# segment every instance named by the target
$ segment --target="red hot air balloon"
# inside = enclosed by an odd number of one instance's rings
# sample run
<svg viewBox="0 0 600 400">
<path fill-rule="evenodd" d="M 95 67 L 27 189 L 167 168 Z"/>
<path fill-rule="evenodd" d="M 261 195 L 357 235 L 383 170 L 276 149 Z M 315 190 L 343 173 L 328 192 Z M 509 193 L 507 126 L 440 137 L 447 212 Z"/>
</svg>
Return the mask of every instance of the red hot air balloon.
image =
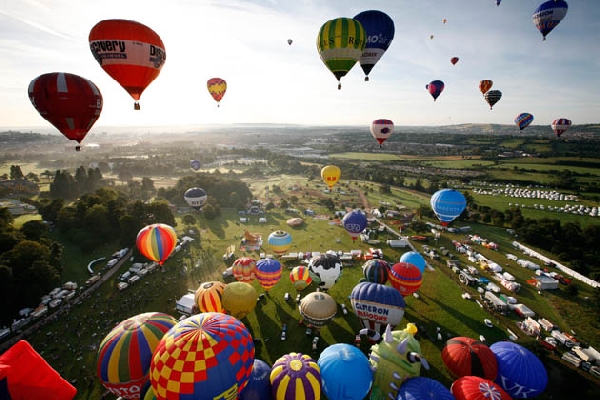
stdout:
<svg viewBox="0 0 600 400">
<path fill-rule="evenodd" d="M 103 99 L 97 86 L 92 82 L 74 74 L 59 72 L 42 74 L 30 82 L 28 92 L 30 100 L 40 115 L 54 126 L 67 138 L 81 143 L 88 132 L 99 117 L 103 106 Z M 80 150 L 79 144 L 75 149 Z"/>
<path fill-rule="evenodd" d="M 389 280 L 392 286 L 398 290 L 405 297 L 414 293 L 419 290 L 422 282 L 422 274 L 419 268 L 412 264 L 405 262 L 398 262 L 391 266 L 389 273 Z"/>
<path fill-rule="evenodd" d="M 89 34 L 89 41 L 90 49 L 94 57 L 107 74 L 117 81 L 130 95 L 135 100 L 134 109 L 139 110 L 139 102 L 141 94 L 153 80 L 157 78 L 166 59 L 166 53 L 164 44 L 158 34 L 148 27 L 136 21 L 117 19 L 100 21 L 92 28 Z"/>
<path fill-rule="evenodd" d="M 458 378 L 464 376 L 478 376 L 492 381 L 496 379 L 498 372 L 498 365 L 496 357 L 491 349 L 485 344 L 472 338 L 464 337 L 454 337 L 447 341 L 441 353 L 442 360 L 453 377 Z"/>
<path fill-rule="evenodd" d="M 450 389 L 452 394 L 456 400 L 488 400 L 492 399 L 497 400 L 513 400 L 507 392 L 502 389 L 500 385 L 483 378 L 475 376 L 464 376 L 453 382 Z"/>
<path fill-rule="evenodd" d="M 459 61 L 459 57 L 452 57 L 451 60 L 450 60 L 453 65 L 457 65 L 455 64 Z"/>
<path fill-rule="evenodd" d="M 435 101 L 439 96 L 444 89 L 445 86 L 443 81 L 439 80 L 435 80 L 428 83 L 425 87 L 431 95 Z"/>
</svg>

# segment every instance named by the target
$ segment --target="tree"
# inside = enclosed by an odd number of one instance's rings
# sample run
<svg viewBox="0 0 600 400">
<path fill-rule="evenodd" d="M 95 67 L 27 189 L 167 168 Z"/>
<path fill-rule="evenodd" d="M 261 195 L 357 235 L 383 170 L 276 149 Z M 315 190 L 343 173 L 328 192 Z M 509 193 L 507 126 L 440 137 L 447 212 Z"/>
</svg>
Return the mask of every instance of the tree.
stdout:
<svg viewBox="0 0 600 400">
<path fill-rule="evenodd" d="M 44 201 L 39 205 L 38 210 L 39 214 L 41 215 L 43 220 L 52 222 L 56 222 L 58 219 L 58 214 L 61 209 L 64 205 L 64 199 L 60 198 L 56 198 L 49 201 L 47 200 Z"/>
<path fill-rule="evenodd" d="M 39 241 L 41 237 L 45 235 L 48 231 L 48 225 L 39 220 L 31 220 L 26 222 L 21 226 L 20 231 L 24 236 L 28 240 Z"/>
<path fill-rule="evenodd" d="M 24 175 L 21 170 L 20 166 L 16 165 L 11 165 L 10 168 L 10 179 L 13 180 L 20 180 L 24 179 Z"/>
<path fill-rule="evenodd" d="M 189 214 L 187 214 L 183 216 L 182 221 L 185 225 L 190 226 L 196 224 L 196 219 L 193 215 Z"/>
<path fill-rule="evenodd" d="M 207 220 L 211 220 L 215 219 L 217 215 L 216 215 L 214 207 L 210 204 L 206 204 L 203 209 L 203 213 L 205 217 Z"/>
<path fill-rule="evenodd" d="M 282 199 L 280 202 L 280 208 L 284 209 L 288 208 L 289 204 L 287 200 L 286 199 Z"/>
</svg>

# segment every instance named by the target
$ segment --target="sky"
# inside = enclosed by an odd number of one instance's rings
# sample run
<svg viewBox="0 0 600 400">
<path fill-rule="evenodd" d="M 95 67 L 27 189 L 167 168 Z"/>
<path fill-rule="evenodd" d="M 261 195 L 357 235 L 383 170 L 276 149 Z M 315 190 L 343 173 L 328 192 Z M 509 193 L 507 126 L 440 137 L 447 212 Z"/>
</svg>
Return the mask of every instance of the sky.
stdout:
<svg viewBox="0 0 600 400">
<path fill-rule="evenodd" d="M 516 116 L 524 111 L 534 115 L 533 125 L 549 125 L 556 118 L 569 118 L 575 124 L 600 123 L 600 0 L 570 0 L 567 16 L 544 40 L 532 21 L 533 12 L 543 0 L 505 0 L 497 7 L 494 0 L 211 0 L 19 0 L 0 3 L 0 128 L 54 128 L 37 113 L 26 94 L 30 81 L 48 72 L 69 72 L 91 80 L 99 87 L 103 97 L 103 111 L 91 131 L 100 131 L 112 127 L 180 126 L 185 127 L 247 123 L 368 126 L 374 119 L 392 119 L 396 125 L 436 126 L 469 123 L 513 124 Z M 102 70 L 89 49 L 88 33 L 95 24 L 104 19 L 132 19 L 152 28 L 162 39 L 168 56 L 160 74 L 142 94 L 140 111 L 133 111 L 133 100 L 123 88 Z M 315 43 L 320 26 L 330 19 L 353 16 L 368 9 L 384 11 L 395 22 L 395 36 L 388 50 L 374 67 L 367 83 L 358 62 L 342 80 L 342 90 L 337 90 L 337 80 L 321 60 Z M 481 79 L 491 79 L 503 96 L 491 111 L 478 88 Z M 205 83 L 214 76 L 227 80 L 228 88 L 219 108 L 211 97 Z M 445 88 L 435 103 L 424 86 L 436 78 L 445 82 Z M 454 55 L 461 59 L 455 66 L 449 61 Z"/>
</svg>

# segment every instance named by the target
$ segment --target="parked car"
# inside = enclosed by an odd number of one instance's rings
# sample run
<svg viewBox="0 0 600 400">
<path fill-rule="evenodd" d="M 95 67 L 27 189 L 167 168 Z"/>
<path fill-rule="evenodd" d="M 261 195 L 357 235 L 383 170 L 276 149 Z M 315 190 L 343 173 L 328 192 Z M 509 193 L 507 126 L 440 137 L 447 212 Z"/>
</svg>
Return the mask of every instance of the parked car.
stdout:
<svg viewBox="0 0 600 400">
<path fill-rule="evenodd" d="M 286 339 L 286 331 L 282 331 L 281 334 L 280 339 L 282 340 L 280 341 L 285 341 Z"/>
<path fill-rule="evenodd" d="M 290 296 L 289 292 L 285 292 L 284 297 L 284 299 L 286 302 L 290 300 Z"/>
<path fill-rule="evenodd" d="M 342 311 L 345 316 L 346 314 L 347 316 L 348 312 L 346 305 L 342 303 L 340 306 L 341 306 Z"/>
</svg>

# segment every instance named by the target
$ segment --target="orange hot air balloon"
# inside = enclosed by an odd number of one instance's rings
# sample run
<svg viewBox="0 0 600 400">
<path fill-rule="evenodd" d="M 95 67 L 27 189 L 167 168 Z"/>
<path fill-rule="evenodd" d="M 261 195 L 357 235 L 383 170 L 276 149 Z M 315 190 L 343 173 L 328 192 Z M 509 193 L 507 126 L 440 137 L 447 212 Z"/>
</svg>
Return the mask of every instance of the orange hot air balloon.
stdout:
<svg viewBox="0 0 600 400">
<path fill-rule="evenodd" d="M 214 99 L 218 103 L 218 107 L 220 106 L 220 102 L 224 96 L 227 88 L 227 84 L 226 81 L 220 78 L 212 78 L 207 81 L 207 88 L 209 92 Z"/>
<path fill-rule="evenodd" d="M 95 58 L 106 73 L 118 82 L 131 96 L 135 100 L 134 109 L 140 110 L 139 102 L 141 94 L 153 80 L 157 78 L 166 59 L 166 53 L 164 44 L 158 34 L 148 27 L 138 22 L 130 20 L 115 19 L 99 21 L 91 30 L 89 36 L 90 49 Z"/>
<path fill-rule="evenodd" d="M 493 81 L 491 80 L 481 80 L 479 86 L 479 88 L 482 94 L 484 95 L 493 85 Z"/>
</svg>

